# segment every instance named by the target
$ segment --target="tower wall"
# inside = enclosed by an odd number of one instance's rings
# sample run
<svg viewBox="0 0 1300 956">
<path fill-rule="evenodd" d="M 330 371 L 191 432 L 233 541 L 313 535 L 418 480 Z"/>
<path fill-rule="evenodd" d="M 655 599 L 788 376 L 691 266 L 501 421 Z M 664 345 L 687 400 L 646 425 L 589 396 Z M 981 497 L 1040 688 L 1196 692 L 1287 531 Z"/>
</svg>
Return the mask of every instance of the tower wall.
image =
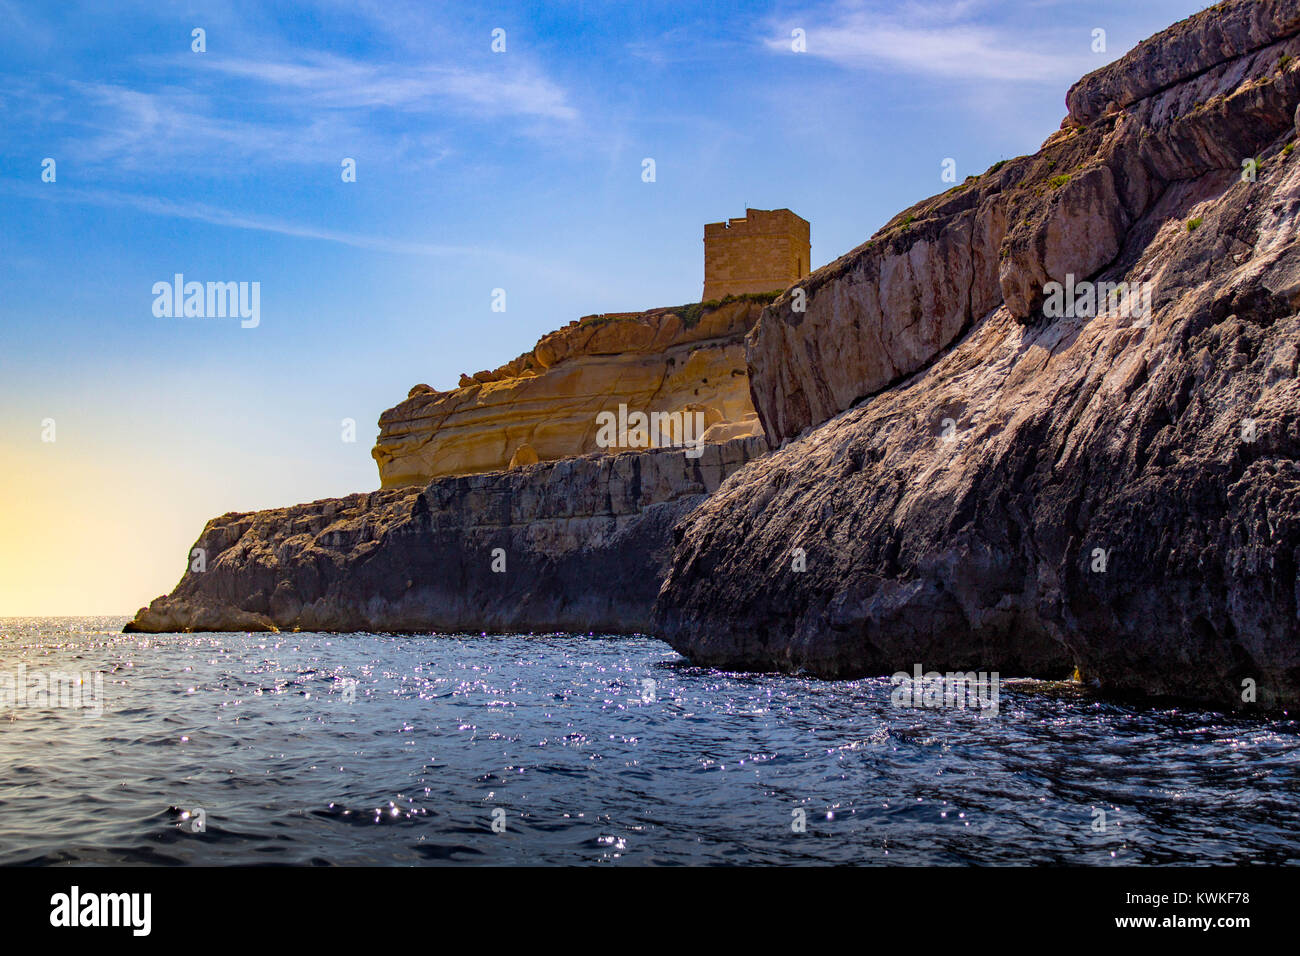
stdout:
<svg viewBox="0 0 1300 956">
<path fill-rule="evenodd" d="M 705 275 L 702 301 L 718 300 L 728 294 L 757 293 L 783 290 L 809 273 L 810 243 L 810 224 L 787 209 L 770 210 L 746 209 L 746 216 L 704 225 Z"/>
</svg>

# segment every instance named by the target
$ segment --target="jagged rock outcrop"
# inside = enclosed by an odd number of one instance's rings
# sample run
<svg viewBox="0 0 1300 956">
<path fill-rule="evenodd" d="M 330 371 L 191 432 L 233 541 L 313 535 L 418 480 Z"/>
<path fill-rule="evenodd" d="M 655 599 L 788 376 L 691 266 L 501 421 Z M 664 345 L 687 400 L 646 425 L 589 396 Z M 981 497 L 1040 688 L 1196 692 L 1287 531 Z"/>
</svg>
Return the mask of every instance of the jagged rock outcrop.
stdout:
<svg viewBox="0 0 1300 956">
<path fill-rule="evenodd" d="M 1106 67 L 1100 69 L 1081 80 L 1067 93 L 1068 123 L 1081 127 L 1093 123 L 1109 111 L 1122 109 L 1231 60 L 1239 59 L 1300 31 L 1300 10 L 1294 0 L 1237 1 L 1220 3 L 1209 10 L 1174 25 Z"/>
<path fill-rule="evenodd" d="M 769 442 L 780 444 L 926 366 L 977 320 L 1002 303 L 1023 320 L 1041 312 L 1045 283 L 1093 275 L 1115 260 L 1126 237 L 1171 185 L 1218 171 L 1234 170 L 1291 128 L 1296 97 L 1300 18 L 1295 1 L 1223 4 L 1179 24 L 1077 84 L 1070 93 L 1071 114 L 1037 154 L 1005 162 L 899 214 L 865 244 L 815 272 L 772 302 L 747 340 L 751 393 Z M 1093 104 L 1103 100 L 1123 105 L 1097 116 Z M 1152 71 L 1159 81 L 1130 77 L 1133 68 Z"/>
<path fill-rule="evenodd" d="M 497 369 L 462 375 L 459 388 L 441 393 L 427 386 L 416 386 L 405 401 L 380 415 L 380 434 L 373 450 L 384 488 L 423 484 L 433 477 L 494 471 L 511 467 L 522 447 L 528 449 L 519 460 L 549 461 L 582 454 L 620 451 L 599 446 L 598 413 L 617 413 L 620 403 L 637 412 L 704 413 L 708 426 L 718 422 L 737 425 L 729 434 L 758 435 L 762 433 L 750 400 L 743 341 L 770 296 L 744 296 L 705 305 L 624 314 L 588 316 L 542 338 L 530 352 Z"/>
<path fill-rule="evenodd" d="M 438 479 L 421 488 L 390 489 L 254 513 L 228 514 L 209 522 L 194 547 L 202 550 L 174 591 L 140 610 L 126 630 L 146 632 L 295 629 L 326 631 L 591 631 L 624 633 L 643 632 L 669 557 L 672 527 L 732 472 L 767 449 L 761 437 L 707 445 L 696 459 L 677 449 L 578 457 L 489 474 Z"/>
<path fill-rule="evenodd" d="M 1224 706 L 1300 706 L 1300 382 L 1300 156 L 1293 156 L 1300 89 L 1300 4 L 1238 0 L 1183 21 L 1072 89 L 1067 121 L 1035 156 L 1013 160 L 901 215 L 870 242 L 804 280 L 808 311 L 795 312 L 792 289 L 767 309 L 749 341 L 751 389 L 770 441 L 788 444 L 733 476 L 680 526 L 672 567 L 656 606 L 654 630 L 697 663 L 742 668 L 803 668 L 824 675 L 885 674 L 921 665 L 1060 677 L 1072 667 L 1110 692 L 1187 698 Z M 1143 283 L 1153 308 L 1055 314 L 1046 285 L 1088 280 Z"/>
</svg>

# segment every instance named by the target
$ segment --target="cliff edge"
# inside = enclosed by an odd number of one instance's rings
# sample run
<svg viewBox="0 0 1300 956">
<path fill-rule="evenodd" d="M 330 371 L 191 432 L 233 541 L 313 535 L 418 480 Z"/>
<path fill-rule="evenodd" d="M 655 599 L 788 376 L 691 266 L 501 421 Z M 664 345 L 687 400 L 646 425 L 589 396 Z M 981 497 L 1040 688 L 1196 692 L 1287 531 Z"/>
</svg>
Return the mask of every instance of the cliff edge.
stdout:
<svg viewBox="0 0 1300 956">
<path fill-rule="evenodd" d="M 643 633 L 670 556 L 672 527 L 734 471 L 767 449 L 761 437 L 708 444 L 694 459 L 682 448 L 583 456 L 496 473 L 435 479 L 422 488 L 389 489 L 258 512 L 226 514 L 209 522 L 194 545 L 189 568 L 173 592 L 142 608 L 125 630 L 140 632 L 251 630 L 553 632 Z"/>
<path fill-rule="evenodd" d="M 1177 24 L 1070 90 L 1068 118 L 1037 154 L 1009 161 L 901 214 L 867 243 L 805 279 L 806 312 L 796 311 L 792 289 L 768 307 L 748 341 L 751 390 L 767 436 L 782 448 L 737 474 L 680 525 L 673 563 L 656 605 L 654 631 L 697 663 L 737 668 L 801 668 L 827 676 L 887 674 L 915 665 L 1063 677 L 1072 665 L 1097 686 L 1115 693 L 1188 698 L 1226 707 L 1300 705 L 1300 464 L 1300 383 L 1300 156 L 1293 155 L 1300 90 L 1300 4 L 1236 0 Z"/>
<path fill-rule="evenodd" d="M 497 369 L 462 376 L 458 387 L 442 392 L 425 385 L 414 386 L 407 399 L 380 415 L 380 433 L 372 452 L 385 488 L 423 484 L 436 477 L 504 470 L 522 465 L 593 453 L 617 453 L 620 449 L 600 446 L 599 414 L 617 414 L 620 403 L 635 411 L 697 416 L 690 423 L 713 430 L 689 436 L 709 443 L 762 434 L 749 395 L 743 340 L 772 294 L 739 296 L 691 306 L 655 309 L 644 312 L 587 316 L 541 338 L 533 349 Z"/>
<path fill-rule="evenodd" d="M 1071 88 L 1066 119 L 1036 154 L 1007 161 L 901 213 L 866 243 L 806 277 L 762 309 L 747 300 L 700 312 L 698 328 L 671 309 L 578 324 L 494 373 L 481 373 L 449 394 L 419 387 L 385 418 L 377 454 L 384 491 L 211 521 L 196 545 L 206 562 L 127 626 L 146 631 L 235 628 L 652 631 L 698 664 L 747 669 L 799 669 L 830 677 L 957 669 L 1051 678 L 1075 671 L 1108 693 L 1187 699 L 1225 708 L 1300 706 L 1300 156 L 1294 156 L 1300 100 L 1300 2 L 1231 0 L 1177 24 Z M 665 396 L 674 404 L 716 402 L 725 427 L 764 435 L 707 444 L 698 460 L 679 449 L 579 456 L 598 405 Z M 710 374 L 667 357 L 709 352 Z M 744 382 L 760 430 L 735 394 Z M 491 473 L 432 478 L 442 467 Z M 618 386 L 588 388 L 612 367 Z M 546 421 L 558 419 L 552 450 Z"/>
</svg>

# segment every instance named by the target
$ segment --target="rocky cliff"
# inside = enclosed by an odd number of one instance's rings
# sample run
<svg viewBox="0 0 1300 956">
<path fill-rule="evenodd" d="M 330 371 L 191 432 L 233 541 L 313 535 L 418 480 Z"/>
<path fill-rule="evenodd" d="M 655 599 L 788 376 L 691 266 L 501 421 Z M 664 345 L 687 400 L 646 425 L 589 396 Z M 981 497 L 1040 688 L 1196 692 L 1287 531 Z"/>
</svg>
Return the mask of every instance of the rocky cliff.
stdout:
<svg viewBox="0 0 1300 956">
<path fill-rule="evenodd" d="M 597 416 L 604 411 L 617 415 L 620 404 L 644 413 L 699 413 L 705 426 L 715 429 L 703 437 L 708 443 L 761 433 L 749 394 L 743 340 L 771 296 L 745 296 L 702 305 L 624 314 L 588 316 L 542 338 L 533 350 L 494 370 L 463 376 L 458 387 L 445 392 L 418 384 L 404 401 L 381 415 L 379 437 L 373 451 L 384 488 L 423 484 L 433 477 L 501 470 L 519 465 L 611 450 L 598 445 Z"/>
<path fill-rule="evenodd" d="M 1068 92 L 1069 116 L 1037 154 L 1005 162 L 901 213 L 867 242 L 814 273 L 773 302 L 747 340 L 753 402 L 773 444 L 795 436 L 923 367 L 999 304 L 1022 320 L 1041 311 L 1042 286 L 1069 273 L 1085 279 L 1115 262 L 1124 245 L 1145 239 L 1135 226 L 1172 187 L 1214 173 L 1241 172 L 1242 163 L 1287 133 L 1294 109 L 1300 9 L 1294 0 L 1245 0 L 1220 5 L 1172 27 L 1113 64 L 1084 78 Z"/>
<path fill-rule="evenodd" d="M 1300 1 L 1235 0 L 1189 18 L 1073 87 L 1064 124 L 1036 154 L 1008 161 L 900 214 L 865 244 L 809 276 L 763 309 L 738 361 L 736 334 L 752 322 L 751 302 L 685 316 L 674 310 L 579 323 L 499 371 L 481 373 L 450 394 L 421 388 L 386 416 L 377 454 L 387 490 L 212 521 L 197 544 L 208 563 L 136 616 L 132 630 L 252 628 L 653 631 L 699 664 L 841 676 L 961 668 L 1047 678 L 1079 672 L 1107 692 L 1188 699 L 1223 706 L 1300 706 L 1300 381 L 1300 156 L 1294 155 L 1300 99 Z M 672 450 L 524 462 L 582 450 L 595 411 L 615 401 L 712 404 L 726 418 L 715 435 L 749 430 L 733 389 L 745 379 L 772 453 L 760 437 L 707 446 L 700 460 Z M 514 470 L 423 481 L 440 469 L 507 468 Z M 707 375 L 689 365 L 700 349 L 713 352 Z"/>
<path fill-rule="evenodd" d="M 624 633 L 644 631 L 669 557 L 672 527 L 732 472 L 767 448 L 761 437 L 707 445 L 696 459 L 677 449 L 579 457 L 490 474 L 437 479 L 422 488 L 390 489 L 268 511 L 224 515 L 209 522 L 194 546 L 190 567 L 174 591 L 140 610 L 127 631 L 312 629 L 330 631 L 590 631 Z"/>
<path fill-rule="evenodd" d="M 1037 154 L 1007 162 L 899 215 L 869 242 L 804 280 L 805 312 L 791 289 L 766 310 L 748 341 L 751 389 L 766 434 L 783 448 L 736 474 L 681 525 L 671 570 L 656 606 L 654 630 L 698 663 L 747 668 L 805 668 L 824 675 L 885 674 L 920 664 L 1056 677 L 1077 666 L 1085 677 L 1111 692 L 1185 697 L 1226 706 L 1300 704 L 1300 422 L 1296 370 L 1300 333 L 1300 156 L 1293 156 L 1300 89 L 1300 3 L 1236 0 L 1187 19 L 1076 85 L 1068 95 L 1069 116 Z M 1101 282 L 1132 283 L 1133 296 L 1108 294 Z"/>
</svg>

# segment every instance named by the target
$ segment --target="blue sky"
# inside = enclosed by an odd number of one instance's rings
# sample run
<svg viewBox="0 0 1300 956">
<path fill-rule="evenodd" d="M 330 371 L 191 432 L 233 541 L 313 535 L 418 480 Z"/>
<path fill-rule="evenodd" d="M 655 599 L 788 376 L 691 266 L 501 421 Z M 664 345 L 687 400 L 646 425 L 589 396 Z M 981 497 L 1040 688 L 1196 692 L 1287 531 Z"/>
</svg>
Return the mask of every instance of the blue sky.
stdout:
<svg viewBox="0 0 1300 956">
<path fill-rule="evenodd" d="M 370 452 L 377 416 L 421 381 L 440 388 L 527 351 L 540 335 L 584 314 L 679 304 L 700 299 L 703 225 L 756 208 L 789 207 L 812 223 L 814 268 L 854 247 L 905 205 L 942 190 L 940 162 L 953 156 L 960 178 L 1036 148 L 1061 122 L 1068 85 L 1161 28 L 1207 5 L 1197 0 L 1059 2 L 1055 0 L 787 3 L 201 3 L 29 4 L 0 0 L 0 442 L 5 461 L 0 518 L 0 614 L 127 613 L 173 586 L 207 517 L 378 487 Z M 192 280 L 261 282 L 261 325 L 243 330 L 237 320 L 155 318 L 151 286 L 180 272 Z M 357 420 L 357 442 L 341 441 L 341 419 Z M 357 182 L 341 181 L 342 159 L 356 159 Z M 490 310 L 494 288 L 506 289 L 507 312 Z M 1107 52 L 1092 52 L 1093 29 L 1106 30 Z M 790 49 L 793 29 L 806 31 L 807 52 Z M 40 179 L 45 157 L 56 160 L 56 182 Z M 206 52 L 192 52 L 192 29 L 205 30 Z M 645 157 L 656 160 L 656 182 L 641 181 Z M 56 421 L 56 442 L 41 441 L 44 420 Z M 505 30 L 505 53 L 490 49 L 495 28 Z"/>
</svg>

